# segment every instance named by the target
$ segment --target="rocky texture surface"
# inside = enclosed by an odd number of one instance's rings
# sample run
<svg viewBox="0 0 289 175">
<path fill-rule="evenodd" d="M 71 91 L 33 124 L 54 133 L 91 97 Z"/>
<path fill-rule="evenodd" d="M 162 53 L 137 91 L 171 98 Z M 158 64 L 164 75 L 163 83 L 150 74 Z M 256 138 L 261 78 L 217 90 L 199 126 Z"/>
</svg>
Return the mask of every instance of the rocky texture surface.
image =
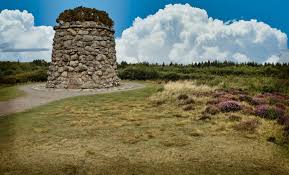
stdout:
<svg viewBox="0 0 289 175">
<path fill-rule="evenodd" d="M 117 75 L 116 54 L 115 47 L 114 30 L 110 28 L 92 21 L 88 21 L 84 22 L 71 22 L 59 23 L 59 25 L 54 27 L 55 32 L 52 55 L 52 61 L 48 73 L 48 80 L 46 86 L 47 88 L 82 89 L 87 89 L 106 88 L 120 85 L 119 84 L 119 79 Z"/>
</svg>

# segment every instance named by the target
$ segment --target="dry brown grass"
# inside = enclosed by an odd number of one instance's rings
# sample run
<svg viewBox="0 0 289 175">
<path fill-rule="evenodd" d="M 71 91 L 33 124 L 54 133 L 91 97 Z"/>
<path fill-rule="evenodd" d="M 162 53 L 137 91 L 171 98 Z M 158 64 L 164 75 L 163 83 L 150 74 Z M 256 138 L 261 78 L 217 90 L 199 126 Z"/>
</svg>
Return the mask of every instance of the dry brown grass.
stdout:
<svg viewBox="0 0 289 175">
<path fill-rule="evenodd" d="M 199 89 L 203 92 L 211 92 L 214 88 L 203 87 L 204 89 L 189 82 L 178 82 L 166 84 L 163 92 L 157 92 L 159 86 L 154 84 L 148 84 L 145 89 L 128 92 L 124 92 L 86 97 L 78 97 L 60 101 L 26 112 L 10 116 L 0 121 L 0 174 L 118 174 L 282 174 L 289 174 L 289 156 L 285 146 L 278 145 L 267 141 L 268 137 L 275 136 L 276 143 L 280 142 L 282 127 L 271 121 L 260 119 L 261 123 L 253 134 L 237 131 L 233 127 L 240 121 L 233 121 L 229 120 L 230 113 L 219 113 L 210 119 L 203 121 L 199 119 L 206 107 L 206 103 L 212 97 L 196 95 Z M 177 96 L 184 93 L 194 100 L 194 110 L 185 111 L 178 104 Z M 239 112 L 234 115 L 240 116 L 242 121 L 256 118 Z M 166 100 L 163 104 L 156 106 L 152 102 L 160 97 Z"/>
</svg>

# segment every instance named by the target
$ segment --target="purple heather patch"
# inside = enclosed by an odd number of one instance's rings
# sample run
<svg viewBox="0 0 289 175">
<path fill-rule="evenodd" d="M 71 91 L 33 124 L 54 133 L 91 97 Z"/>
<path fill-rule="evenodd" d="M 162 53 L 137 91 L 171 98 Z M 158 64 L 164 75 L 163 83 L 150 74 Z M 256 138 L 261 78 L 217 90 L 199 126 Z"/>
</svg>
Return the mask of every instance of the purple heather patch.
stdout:
<svg viewBox="0 0 289 175">
<path fill-rule="evenodd" d="M 255 96 L 257 97 L 253 97 L 250 103 L 253 105 L 260 105 L 269 103 L 269 100 L 266 98 L 262 96 Z"/>
<path fill-rule="evenodd" d="M 284 116 L 280 116 L 277 121 L 278 123 L 278 124 L 282 125 L 289 126 L 289 116 L 282 115 Z"/>
<path fill-rule="evenodd" d="M 239 102 L 230 100 L 231 101 L 225 101 L 221 102 L 217 105 L 219 109 L 223 112 L 232 112 L 241 110 L 242 108 L 241 104 Z"/>
<path fill-rule="evenodd" d="M 264 105 L 258 105 L 255 109 L 254 114 L 255 112 L 255 115 L 265 118 L 270 119 L 275 119 L 279 118 L 284 115 L 284 110 L 280 108 L 274 106 Z"/>
</svg>

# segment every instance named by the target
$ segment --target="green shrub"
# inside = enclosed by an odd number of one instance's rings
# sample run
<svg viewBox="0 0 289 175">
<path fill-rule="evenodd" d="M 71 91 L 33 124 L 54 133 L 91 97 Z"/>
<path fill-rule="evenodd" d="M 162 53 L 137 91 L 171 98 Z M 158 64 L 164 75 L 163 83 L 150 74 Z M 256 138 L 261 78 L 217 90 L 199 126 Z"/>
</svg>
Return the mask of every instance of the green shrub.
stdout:
<svg viewBox="0 0 289 175">
<path fill-rule="evenodd" d="M 266 105 L 260 105 L 256 107 L 254 113 L 255 111 L 255 115 L 268 119 L 272 120 L 282 117 L 284 114 L 284 110 L 278 107 Z"/>
<path fill-rule="evenodd" d="M 157 79 L 159 78 L 159 74 L 156 70 L 149 68 L 133 67 L 129 67 L 121 71 L 119 71 L 119 74 L 118 74 L 121 79 L 138 80 L 152 80 Z"/>
<path fill-rule="evenodd" d="M 235 130 L 243 131 L 254 132 L 258 127 L 261 123 L 259 120 L 255 119 L 250 119 L 252 120 L 242 121 L 236 125 L 234 127 Z"/>
<path fill-rule="evenodd" d="M 35 82 L 40 82 L 47 81 L 47 71 L 41 70 L 39 71 L 37 71 L 31 74 L 30 77 L 30 81 Z"/>
<path fill-rule="evenodd" d="M 171 73 L 166 73 L 162 74 L 161 79 L 166 80 L 175 81 L 181 79 L 181 76 L 177 73 L 173 72 L 169 72 Z"/>
<path fill-rule="evenodd" d="M 12 75 L 11 77 L 11 75 L 9 76 L 0 77 L 0 84 L 16 84 L 17 80 L 16 82 L 16 77 Z"/>
</svg>

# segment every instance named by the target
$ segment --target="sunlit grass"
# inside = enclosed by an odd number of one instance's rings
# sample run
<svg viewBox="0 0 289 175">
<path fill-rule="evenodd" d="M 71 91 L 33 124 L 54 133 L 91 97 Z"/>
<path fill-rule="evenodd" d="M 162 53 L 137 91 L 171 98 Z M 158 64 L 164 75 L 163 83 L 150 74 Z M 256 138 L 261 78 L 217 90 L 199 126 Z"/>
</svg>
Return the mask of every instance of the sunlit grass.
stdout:
<svg viewBox="0 0 289 175">
<path fill-rule="evenodd" d="M 184 81 L 186 82 L 171 82 L 164 85 L 152 83 L 146 83 L 146 88 L 132 91 L 104 94 L 82 97 L 76 97 L 51 103 L 47 105 L 0 119 L 0 171 L 12 174 L 289 174 L 289 157 L 286 145 L 271 143 L 266 140 L 270 135 L 280 139 L 282 128 L 274 122 L 259 118 L 261 124 L 253 132 L 239 131 L 234 128 L 240 122 L 257 118 L 252 115 L 245 115 L 239 111 L 233 114 L 240 117 L 242 121 L 233 121 L 228 118 L 232 113 L 219 113 L 210 120 L 199 120 L 210 98 L 210 94 L 218 87 L 199 86 L 194 82 Z M 179 94 L 185 94 L 194 99 L 192 103 L 193 109 L 187 111 L 182 108 L 178 99 Z M 160 98 L 164 103 L 154 103 Z"/>
<path fill-rule="evenodd" d="M 22 91 L 20 91 L 17 87 L 19 86 L 7 86 L 9 85 L 5 86 L 4 85 L 0 86 L 0 101 L 5 101 L 19 97 L 24 95 L 26 94 Z"/>
</svg>

